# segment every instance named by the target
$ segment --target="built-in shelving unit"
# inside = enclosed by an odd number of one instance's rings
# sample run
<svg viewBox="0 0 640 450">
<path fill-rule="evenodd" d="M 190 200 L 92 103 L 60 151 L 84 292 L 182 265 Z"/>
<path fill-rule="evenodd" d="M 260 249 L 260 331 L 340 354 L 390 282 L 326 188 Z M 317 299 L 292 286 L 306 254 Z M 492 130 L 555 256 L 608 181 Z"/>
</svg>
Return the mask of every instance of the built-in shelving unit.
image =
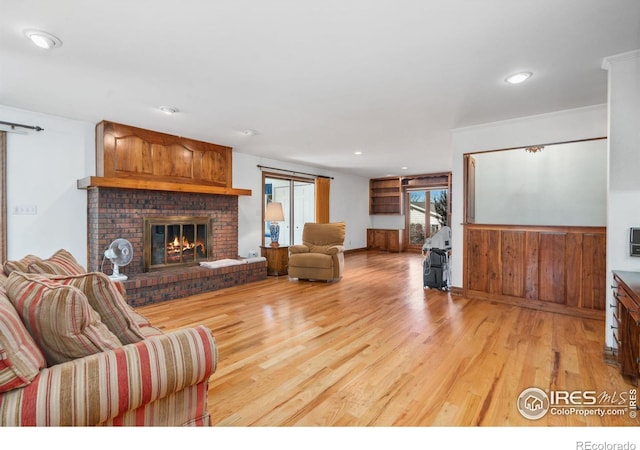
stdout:
<svg viewBox="0 0 640 450">
<path fill-rule="evenodd" d="M 402 214 L 402 189 L 400 177 L 389 177 L 385 178 L 370 179 L 370 205 L 369 212 L 371 215 L 384 214 Z"/>
</svg>

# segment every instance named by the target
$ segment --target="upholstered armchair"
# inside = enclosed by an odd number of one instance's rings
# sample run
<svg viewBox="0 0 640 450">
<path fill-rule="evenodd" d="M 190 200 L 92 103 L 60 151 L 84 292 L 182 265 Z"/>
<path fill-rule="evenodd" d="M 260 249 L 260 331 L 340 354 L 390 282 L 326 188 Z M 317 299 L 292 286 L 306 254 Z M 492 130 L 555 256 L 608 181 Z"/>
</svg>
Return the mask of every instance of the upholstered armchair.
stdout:
<svg viewBox="0 0 640 450">
<path fill-rule="evenodd" d="M 342 276 L 344 265 L 344 243 L 346 226 L 344 222 L 318 224 L 314 223 L 306 223 L 303 228 L 302 245 L 294 245 L 289 248 L 289 262 L 288 273 L 290 278 L 313 280 L 334 281 L 339 280 Z"/>
</svg>

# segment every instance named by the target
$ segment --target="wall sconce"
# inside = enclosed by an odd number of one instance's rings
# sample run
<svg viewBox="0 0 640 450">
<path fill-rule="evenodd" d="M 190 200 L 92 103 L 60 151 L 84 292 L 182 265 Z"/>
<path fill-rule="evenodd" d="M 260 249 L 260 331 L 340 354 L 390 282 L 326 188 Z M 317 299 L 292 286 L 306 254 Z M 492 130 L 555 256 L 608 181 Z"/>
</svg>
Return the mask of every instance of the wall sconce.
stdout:
<svg viewBox="0 0 640 450">
<path fill-rule="evenodd" d="M 526 147 L 525 150 L 526 151 L 530 153 L 535 153 L 541 151 L 545 147 L 543 146 L 532 146 L 530 147 Z"/>
<path fill-rule="evenodd" d="M 270 221 L 270 231 L 271 247 L 278 247 L 279 245 L 278 241 L 279 237 L 279 222 L 284 220 L 284 215 L 283 210 L 282 203 L 278 202 L 269 202 L 267 206 L 265 214 L 265 221 Z"/>
</svg>

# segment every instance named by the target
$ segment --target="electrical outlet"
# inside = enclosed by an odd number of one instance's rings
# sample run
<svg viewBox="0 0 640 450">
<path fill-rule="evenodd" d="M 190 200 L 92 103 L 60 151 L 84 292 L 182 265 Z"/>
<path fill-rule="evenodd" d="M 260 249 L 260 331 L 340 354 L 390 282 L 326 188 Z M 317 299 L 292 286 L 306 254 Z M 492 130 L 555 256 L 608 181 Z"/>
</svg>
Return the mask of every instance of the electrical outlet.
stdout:
<svg viewBox="0 0 640 450">
<path fill-rule="evenodd" d="M 36 215 L 37 213 L 37 206 L 35 205 L 18 205 L 13 208 L 13 214 L 16 215 Z"/>
</svg>

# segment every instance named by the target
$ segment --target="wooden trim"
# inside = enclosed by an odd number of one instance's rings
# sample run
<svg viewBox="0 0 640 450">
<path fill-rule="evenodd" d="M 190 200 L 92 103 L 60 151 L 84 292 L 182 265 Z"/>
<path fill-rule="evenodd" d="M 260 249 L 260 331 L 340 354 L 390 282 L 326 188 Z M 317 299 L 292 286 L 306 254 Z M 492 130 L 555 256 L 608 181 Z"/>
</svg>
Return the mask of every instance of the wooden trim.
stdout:
<svg viewBox="0 0 640 450">
<path fill-rule="evenodd" d="M 464 223 L 475 223 L 475 160 L 472 155 L 464 155 L 464 165 L 463 169 L 464 183 L 464 187 L 463 216 Z"/>
<path fill-rule="evenodd" d="M 464 223 L 463 226 L 467 229 L 479 229 L 494 230 L 498 229 L 502 230 L 519 231 L 555 232 L 566 233 L 591 233 L 606 234 L 606 227 L 602 226 L 566 226 L 544 225 L 513 225 L 491 224 L 478 224 Z"/>
<path fill-rule="evenodd" d="M 460 297 L 464 296 L 464 292 L 463 288 L 459 287 L 452 286 L 449 288 L 449 292 L 453 295 L 456 296 L 460 296 Z"/>
<path fill-rule="evenodd" d="M 446 220 L 447 224 L 451 225 L 451 172 L 441 172 L 440 173 L 413 175 L 400 178 L 401 190 L 401 212 L 405 217 L 405 225 L 403 233 L 403 246 L 402 251 L 417 252 L 421 252 L 423 244 L 410 244 L 410 191 L 422 191 L 445 190 L 447 195 L 447 215 Z M 430 204 L 430 199 L 427 199 L 427 204 Z"/>
<path fill-rule="evenodd" d="M 76 181 L 78 189 L 88 189 L 96 187 L 104 187 L 128 189 L 141 189 L 163 191 L 227 195 L 244 196 L 252 196 L 252 191 L 248 189 L 240 189 L 196 184 L 146 180 L 131 178 L 118 178 L 90 176 Z"/>
<path fill-rule="evenodd" d="M 499 149 L 481 150 L 466 153 L 462 156 L 471 155 L 485 153 L 492 153 L 511 150 L 515 150 L 524 149 L 528 147 L 537 146 L 547 147 L 547 146 L 567 144 L 585 142 L 607 139 L 607 136 L 600 136 L 602 137 L 589 138 L 573 140 L 565 141 L 559 141 L 555 142 L 531 144 L 514 147 L 502 148 Z"/>
<path fill-rule="evenodd" d="M 344 252 L 345 255 L 350 254 L 351 254 L 369 251 L 368 250 L 367 246 L 363 248 L 358 248 L 350 249 L 346 249 Z"/>
</svg>

